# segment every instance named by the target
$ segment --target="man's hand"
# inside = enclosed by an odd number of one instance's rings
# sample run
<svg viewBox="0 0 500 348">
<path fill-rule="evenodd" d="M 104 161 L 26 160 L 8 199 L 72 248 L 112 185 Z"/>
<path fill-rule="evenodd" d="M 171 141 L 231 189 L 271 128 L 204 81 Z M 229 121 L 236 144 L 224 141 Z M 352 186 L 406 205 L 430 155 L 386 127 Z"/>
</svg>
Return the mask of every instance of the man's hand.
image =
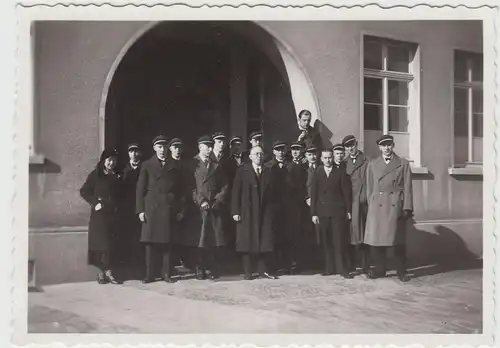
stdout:
<svg viewBox="0 0 500 348">
<path fill-rule="evenodd" d="M 347 217 L 349 221 L 350 219 L 351 221 L 352 217 L 351 213 L 347 213 Z"/>
<path fill-rule="evenodd" d="M 147 218 L 146 219 L 146 215 L 145 212 L 142 212 L 139 214 L 139 218 L 141 222 L 145 223 Z"/>
<path fill-rule="evenodd" d="M 204 210 L 208 210 L 210 207 L 208 203 L 208 201 L 207 203 L 206 201 L 201 204 L 201 209 Z"/>
<path fill-rule="evenodd" d="M 312 216 L 312 222 L 316 225 L 320 224 L 319 223 L 319 217 L 317 216 Z"/>
<path fill-rule="evenodd" d="M 307 133 L 306 131 L 302 131 L 300 135 L 299 136 L 298 141 L 301 141 L 306 137 Z"/>
<path fill-rule="evenodd" d="M 233 220 L 237 222 L 240 222 L 241 220 L 241 216 L 239 215 L 233 215 Z"/>
<path fill-rule="evenodd" d="M 97 211 L 98 211 L 102 209 L 102 205 L 101 203 L 97 203 L 94 208 L 96 212 Z"/>
<path fill-rule="evenodd" d="M 311 198 L 307 198 L 306 200 L 306 204 L 309 206 L 311 206 Z"/>
</svg>

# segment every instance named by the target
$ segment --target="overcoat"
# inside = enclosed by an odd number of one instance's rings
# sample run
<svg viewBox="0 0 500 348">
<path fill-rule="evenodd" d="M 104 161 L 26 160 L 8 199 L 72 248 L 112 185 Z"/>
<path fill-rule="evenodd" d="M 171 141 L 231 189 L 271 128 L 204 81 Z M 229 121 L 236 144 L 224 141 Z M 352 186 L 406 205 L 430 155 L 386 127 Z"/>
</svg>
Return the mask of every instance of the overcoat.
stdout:
<svg viewBox="0 0 500 348">
<path fill-rule="evenodd" d="M 367 170 L 367 183 L 366 190 L 368 201 L 368 211 L 366 225 L 364 243 L 373 246 L 391 246 L 405 243 L 406 225 L 406 221 L 404 218 L 404 210 L 409 210 L 413 211 L 413 199 L 412 176 L 410 165 L 408 161 L 394 154 L 393 158 L 387 165 L 382 156 L 375 158 L 368 163 Z"/>
<path fill-rule="evenodd" d="M 263 165 L 261 177 L 259 179 L 255 173 L 252 164 L 245 164 L 237 170 L 232 192 L 232 204 L 231 215 L 241 215 L 241 221 L 237 223 L 236 250 L 240 252 L 251 253 L 261 253 L 272 252 L 274 249 L 274 239 L 275 235 L 274 226 L 274 218 L 277 200 L 278 198 L 275 194 L 275 178 L 271 169 Z"/>
<path fill-rule="evenodd" d="M 364 239 L 364 234 L 366 222 L 366 211 L 367 207 L 366 188 L 366 169 L 368 164 L 368 160 L 363 152 L 359 151 L 354 164 L 352 158 L 348 157 L 346 161 L 346 172 L 350 177 L 352 185 L 352 218 L 350 226 L 350 240 L 351 244 L 355 245 L 363 243 Z"/>
<path fill-rule="evenodd" d="M 136 200 L 136 214 L 146 212 L 146 222 L 142 224 L 141 242 L 154 243 L 169 243 L 174 244 L 179 243 L 180 233 L 180 227 L 177 220 L 177 214 L 180 213 L 184 214 L 186 195 L 185 173 L 183 162 L 171 159 L 167 159 L 163 167 L 159 159 L 155 155 L 142 164 L 137 185 Z"/>
<path fill-rule="evenodd" d="M 319 150 L 321 150 L 323 146 L 320 132 L 315 128 L 309 125 L 308 127 L 306 136 L 302 139 L 303 145 L 304 143 L 305 148 L 307 148 L 313 145 Z M 302 130 L 298 128 L 298 133 L 296 138 L 298 139 L 302 132 Z"/>
<path fill-rule="evenodd" d="M 198 154 L 193 159 L 190 165 L 190 173 L 192 185 L 192 202 L 194 202 L 195 207 L 191 209 L 192 215 L 190 214 L 189 218 L 190 222 L 186 233 L 185 244 L 190 246 L 205 247 L 218 247 L 226 245 L 225 236 L 224 225 L 227 215 L 227 204 L 228 184 L 227 175 L 224 168 L 219 163 L 211 161 L 207 169 Z M 202 202 L 207 202 L 210 206 L 209 210 L 205 211 L 201 209 Z"/>
<path fill-rule="evenodd" d="M 81 196 L 91 207 L 91 211 L 89 223 L 88 242 L 88 252 L 110 252 L 115 246 L 113 245 L 118 236 L 116 234 L 120 227 L 118 223 L 118 206 L 119 194 L 121 187 L 121 180 L 119 176 L 115 174 L 104 174 L 100 165 L 88 175 L 88 176 L 80 191 Z M 101 202 L 102 208 L 96 212 L 95 206 Z"/>
<path fill-rule="evenodd" d="M 318 226 L 312 223 L 312 218 L 309 205 L 308 207 L 307 216 L 307 225 L 306 223 L 305 228 L 307 235 L 307 241 L 311 241 L 312 244 L 316 245 L 320 245 L 320 234 Z M 311 197 L 312 179 L 313 181 L 314 174 L 319 165 L 316 162 L 315 168 L 311 167 L 309 163 L 306 163 L 305 166 L 307 166 L 307 171 L 306 190 L 304 200 L 310 199 Z"/>
<path fill-rule="evenodd" d="M 290 240 L 296 245 L 300 245 L 306 242 L 307 239 L 314 240 L 314 236 L 312 235 L 308 236 L 311 223 L 310 209 L 306 202 L 307 194 L 308 164 L 300 162 L 296 163 L 292 161 L 289 165 L 288 177 L 290 192 L 290 198 L 288 201 L 288 221 Z"/>
<path fill-rule="evenodd" d="M 276 203 L 274 224 L 275 236 L 275 241 L 278 247 L 293 243 L 293 237 L 289 228 L 289 217 L 291 205 L 290 203 L 293 198 L 289 175 L 292 167 L 291 163 L 287 161 L 283 161 L 283 165 L 280 169 L 279 162 L 274 158 L 264 164 L 264 166 L 270 169 L 274 178 L 275 178 L 274 193 L 278 199 Z"/>
</svg>

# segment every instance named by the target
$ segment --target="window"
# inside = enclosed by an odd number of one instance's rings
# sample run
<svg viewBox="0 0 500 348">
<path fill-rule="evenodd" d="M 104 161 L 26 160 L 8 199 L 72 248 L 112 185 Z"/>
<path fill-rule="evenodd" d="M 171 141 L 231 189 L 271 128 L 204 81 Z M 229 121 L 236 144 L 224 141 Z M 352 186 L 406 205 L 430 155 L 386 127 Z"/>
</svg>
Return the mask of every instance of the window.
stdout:
<svg viewBox="0 0 500 348">
<path fill-rule="evenodd" d="M 454 51 L 454 91 L 453 102 L 454 124 L 454 159 L 455 165 L 462 166 L 469 164 L 478 164 L 482 163 L 483 121 L 483 91 L 482 87 L 483 83 L 483 60 L 481 54 L 458 51 Z"/>
<path fill-rule="evenodd" d="M 420 132 L 418 112 L 418 74 L 414 73 L 419 71 L 416 62 L 417 45 L 409 43 L 370 36 L 364 36 L 363 45 L 363 96 L 364 149 L 368 156 L 373 157 L 380 155 L 375 140 L 382 134 L 390 134 L 394 136 L 397 154 L 419 165 L 419 158 Z"/>
</svg>

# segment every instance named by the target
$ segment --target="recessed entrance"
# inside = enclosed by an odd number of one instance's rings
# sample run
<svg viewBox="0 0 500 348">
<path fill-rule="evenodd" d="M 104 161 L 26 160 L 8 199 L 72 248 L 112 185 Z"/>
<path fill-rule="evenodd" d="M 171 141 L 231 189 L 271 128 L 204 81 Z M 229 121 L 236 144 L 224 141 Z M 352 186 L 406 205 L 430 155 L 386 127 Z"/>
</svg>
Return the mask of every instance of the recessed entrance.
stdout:
<svg viewBox="0 0 500 348">
<path fill-rule="evenodd" d="M 292 140 L 296 127 L 296 107 L 293 100 L 287 68 L 273 37 L 259 26 L 251 22 L 163 22 L 156 25 L 139 38 L 126 52 L 113 75 L 107 94 L 105 106 L 105 145 L 117 147 L 123 151 L 128 142 L 136 141 L 140 143 L 147 158 L 152 152 L 150 141 L 157 133 L 162 132 L 170 137 L 179 136 L 186 142 L 186 156 L 193 156 L 196 152 L 196 139 L 201 135 L 221 131 L 229 135 L 239 135 L 246 139 L 246 135 L 253 130 L 264 129 L 267 151 L 274 139 Z"/>
</svg>

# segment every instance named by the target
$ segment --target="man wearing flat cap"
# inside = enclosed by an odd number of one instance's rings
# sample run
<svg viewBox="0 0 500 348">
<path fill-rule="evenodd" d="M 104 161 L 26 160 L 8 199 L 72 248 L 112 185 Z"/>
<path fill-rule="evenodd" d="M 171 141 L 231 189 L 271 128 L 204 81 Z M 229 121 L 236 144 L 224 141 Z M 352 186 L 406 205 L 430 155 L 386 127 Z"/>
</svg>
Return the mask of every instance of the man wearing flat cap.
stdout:
<svg viewBox="0 0 500 348">
<path fill-rule="evenodd" d="M 250 149 L 255 146 L 260 146 L 264 149 L 264 139 L 263 132 L 261 131 L 254 131 L 249 134 L 248 139 L 249 144 L 250 142 Z M 250 151 L 248 150 L 243 153 L 244 161 L 247 163 L 251 163 L 249 156 Z M 266 154 L 263 161 L 267 162 L 272 159 L 272 155 Z"/>
<path fill-rule="evenodd" d="M 276 232 L 275 238 L 277 263 L 278 270 L 290 273 L 293 267 L 292 246 L 292 241 L 291 234 L 289 230 L 289 216 L 290 200 L 292 196 L 292 190 L 290 185 L 289 174 L 291 167 L 291 163 L 286 160 L 287 150 L 287 145 L 285 141 L 277 140 L 272 144 L 273 155 L 273 159 L 265 163 L 265 166 L 270 169 L 277 181 L 275 187 L 276 196 L 281 197 L 280 201 L 276 204 L 275 219 L 275 223 L 274 227 Z"/>
<path fill-rule="evenodd" d="M 198 263 L 196 274 L 198 279 L 204 279 L 208 276 L 206 270 L 210 270 L 209 278 L 213 280 L 219 278 L 220 274 L 219 265 L 220 249 L 226 245 L 224 227 L 224 220 L 226 211 L 228 184 L 226 172 L 222 166 L 217 162 L 213 160 L 213 150 L 214 142 L 211 136 L 203 136 L 198 139 L 199 154 L 194 157 L 192 176 L 193 174 L 194 184 L 192 193 L 194 201 L 198 208 L 198 214 L 192 219 L 196 225 L 192 231 L 195 234 L 191 237 L 191 241 L 198 249 Z"/>
<path fill-rule="evenodd" d="M 368 207 L 366 193 L 366 169 L 368 164 L 368 160 L 362 151 L 358 150 L 358 143 L 356 139 L 353 135 L 349 135 L 343 138 L 342 143 L 346 150 L 346 170 L 351 179 L 352 189 L 352 217 L 350 225 L 351 261 L 351 265 L 354 267 L 359 264 L 362 273 L 367 274 L 369 267 L 369 258 L 368 247 L 364 242 L 364 237 L 366 221 L 366 216 Z"/>
<path fill-rule="evenodd" d="M 341 162 L 345 148 L 340 144 L 335 144 L 332 149 L 323 149 L 321 157 L 322 164 L 315 172 L 312 180 L 311 189 L 311 208 L 312 222 L 319 226 L 321 234 L 324 257 L 325 268 L 322 274 L 326 276 L 334 274 L 334 270 L 344 278 L 353 278 L 349 271 L 349 251 L 348 246 L 349 240 L 349 220 L 351 217 L 351 212 L 352 202 L 351 201 L 352 189 L 349 177 L 346 173 L 345 168 Z"/>
<path fill-rule="evenodd" d="M 143 263 L 144 259 L 143 254 L 143 246 L 139 241 L 140 238 L 141 224 L 135 212 L 136 198 L 136 189 L 141 167 L 141 151 L 138 143 L 130 143 L 127 147 L 129 160 L 124 169 L 122 179 L 123 184 L 122 189 L 122 195 L 120 201 L 121 207 L 121 222 L 122 226 L 120 254 L 120 260 L 122 264 L 129 266 L 135 269 L 140 267 Z"/>
<path fill-rule="evenodd" d="M 155 269 L 157 261 L 161 258 L 162 269 L 161 274 L 166 282 L 171 283 L 175 281 L 172 277 L 174 272 L 173 255 L 179 243 L 180 231 L 179 223 L 184 219 L 184 206 L 186 199 L 185 175 L 181 167 L 172 159 L 167 159 L 168 139 L 162 135 L 153 138 L 153 147 L 155 154 L 142 165 L 137 186 L 137 196 L 136 211 L 142 224 L 141 242 L 145 243 L 146 263 L 146 275 L 143 282 L 149 283 L 155 280 Z"/>
<path fill-rule="evenodd" d="M 310 111 L 306 109 L 300 111 L 297 117 L 298 121 L 298 129 L 299 133 L 297 137 L 297 141 L 304 143 L 305 147 L 314 146 L 319 149 L 322 147 L 322 141 L 321 136 L 318 130 L 311 126 L 311 121 L 312 115 Z"/>
<path fill-rule="evenodd" d="M 367 272 L 370 278 L 384 277 L 386 273 L 386 250 L 389 246 L 394 248 L 397 275 L 401 282 L 406 282 L 410 280 L 406 270 L 406 223 L 412 218 L 413 204 L 412 172 L 409 162 L 394 153 L 394 138 L 390 135 L 384 135 L 376 140 L 382 155 L 370 161 L 367 167 L 367 183 L 366 190 L 368 206 L 364 243 L 370 246 L 375 267 Z"/>
</svg>

